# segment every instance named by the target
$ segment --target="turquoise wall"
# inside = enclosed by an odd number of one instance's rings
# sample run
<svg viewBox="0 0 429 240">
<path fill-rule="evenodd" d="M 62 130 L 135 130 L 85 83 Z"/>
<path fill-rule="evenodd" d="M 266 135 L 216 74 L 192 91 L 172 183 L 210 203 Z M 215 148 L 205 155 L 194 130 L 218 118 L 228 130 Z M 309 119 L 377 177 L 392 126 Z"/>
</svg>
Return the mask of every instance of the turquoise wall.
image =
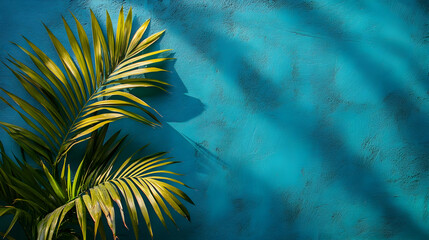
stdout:
<svg viewBox="0 0 429 240">
<path fill-rule="evenodd" d="M 258 239 L 429 239 L 429 95 L 429 2 L 425 0 L 295 0 L 251 0 L 125 1 L 103 0 L 49 1 L 1 1 L 0 5 L 0 56 L 2 61 L 9 53 L 21 59 L 26 59 L 9 41 L 25 44 L 20 35 L 24 35 L 54 56 L 54 50 L 42 25 L 41 20 L 64 42 L 67 38 L 61 20 L 61 14 L 71 21 L 70 10 L 74 13 L 89 31 L 89 8 L 104 21 L 106 8 L 115 22 L 121 5 L 134 8 L 134 23 L 141 24 L 147 18 L 152 18 L 151 32 L 168 29 L 158 48 L 174 48 L 177 61 L 168 66 L 173 72 L 160 76 L 174 85 L 169 94 L 150 93 L 148 100 L 164 116 L 162 129 L 152 129 L 127 121 L 120 122 L 112 127 L 130 133 L 135 147 L 151 142 L 151 151 L 166 150 L 183 163 L 173 168 L 187 175 L 180 178 L 194 188 L 187 191 L 197 206 L 189 206 L 193 221 L 178 220 L 179 232 L 172 226 L 168 232 L 155 220 L 155 239 L 225 240 Z M 3 65 L 0 69 L 0 86 L 20 93 L 25 93 Z M 0 103 L 0 119 L 7 122 L 22 122 L 12 110 Z M 17 150 L 5 133 L 1 131 L 0 138 L 10 150 Z M 120 239 L 129 239 L 125 230 Z"/>
</svg>

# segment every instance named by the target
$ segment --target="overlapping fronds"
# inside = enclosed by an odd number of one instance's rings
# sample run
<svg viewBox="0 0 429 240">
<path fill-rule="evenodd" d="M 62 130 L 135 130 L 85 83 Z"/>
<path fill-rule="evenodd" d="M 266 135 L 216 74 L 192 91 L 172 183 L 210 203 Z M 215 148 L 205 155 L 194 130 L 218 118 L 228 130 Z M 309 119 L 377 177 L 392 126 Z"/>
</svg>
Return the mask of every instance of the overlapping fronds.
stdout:
<svg viewBox="0 0 429 240">
<path fill-rule="evenodd" d="M 68 51 L 49 29 L 45 26 L 62 65 L 57 64 L 26 37 L 29 50 L 15 43 L 33 62 L 33 68 L 10 56 L 5 66 L 10 69 L 29 95 L 37 102 L 37 106 L 5 89 L 0 88 L 4 94 L 0 99 L 16 111 L 27 124 L 26 128 L 0 121 L 0 127 L 4 129 L 20 147 L 23 156 L 12 159 L 7 156 L 0 141 L 0 215 L 14 215 L 5 233 L 0 232 L 0 236 L 12 239 L 9 234 L 14 225 L 18 223 L 25 229 L 28 239 L 86 239 L 88 229 L 104 239 L 105 235 L 102 218 L 104 217 L 115 238 L 116 232 L 116 208 L 118 210 L 126 227 L 124 208 L 128 210 L 134 232 L 138 239 L 138 211 L 142 214 L 149 232 L 153 237 L 150 213 L 152 207 L 157 218 L 166 226 L 164 214 L 174 222 L 171 209 L 189 219 L 189 213 L 179 199 L 193 203 L 186 194 L 172 184 L 186 185 L 170 176 L 178 174 L 160 168 L 176 163 L 164 157 L 165 152 L 138 158 L 136 154 L 131 155 L 117 168 L 115 163 L 119 157 L 125 137 L 119 138 L 119 131 L 106 139 L 109 124 L 123 118 L 129 118 L 150 126 L 156 126 L 160 124 L 156 116 L 157 112 L 144 101 L 126 90 L 131 88 L 152 87 L 163 89 L 165 82 L 144 77 L 149 73 L 167 71 L 151 65 L 172 59 L 155 56 L 171 50 L 144 51 L 159 39 L 165 31 L 156 33 L 142 40 L 149 23 L 148 19 L 132 36 L 132 9 L 125 18 L 122 7 L 115 34 L 108 12 L 105 35 L 91 10 L 92 47 L 81 23 L 73 16 L 77 29 L 77 38 L 64 18 L 64 24 L 72 52 Z M 86 149 L 75 171 L 68 154 L 74 145 L 86 142 Z M 38 166 L 27 162 L 27 158 L 32 159 Z"/>
</svg>

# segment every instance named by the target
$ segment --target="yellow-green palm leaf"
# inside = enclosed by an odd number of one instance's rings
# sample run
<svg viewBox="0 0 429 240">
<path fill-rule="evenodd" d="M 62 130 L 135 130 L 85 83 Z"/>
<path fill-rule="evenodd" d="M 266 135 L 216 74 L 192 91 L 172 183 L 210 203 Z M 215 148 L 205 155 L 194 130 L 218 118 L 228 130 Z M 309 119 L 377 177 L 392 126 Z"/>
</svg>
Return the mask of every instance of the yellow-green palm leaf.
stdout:
<svg viewBox="0 0 429 240">
<path fill-rule="evenodd" d="M 139 158 L 135 158 L 136 153 L 127 158 L 116 171 L 112 171 L 115 162 L 119 155 L 119 151 L 115 156 L 111 154 L 107 159 L 94 159 L 109 148 L 115 153 L 120 144 L 112 144 L 116 141 L 117 133 L 91 156 L 89 152 L 93 146 L 88 146 L 86 155 L 90 157 L 83 159 L 73 180 L 69 172 L 67 178 L 71 182 L 67 184 L 68 196 L 70 200 L 50 213 L 38 224 L 38 240 L 52 239 L 60 228 L 66 215 L 74 210 L 84 239 L 88 236 L 88 215 L 92 221 L 92 225 L 94 237 L 104 228 L 101 220 L 103 215 L 115 238 L 116 232 L 116 205 L 124 225 L 126 226 L 123 202 L 128 210 L 134 232 L 137 240 L 139 235 L 138 230 L 139 217 L 138 210 L 142 213 L 143 218 L 152 238 L 153 236 L 152 225 L 149 213 L 149 208 L 153 209 L 158 219 L 166 226 L 164 214 L 175 223 L 168 206 L 190 221 L 190 216 L 185 206 L 180 202 L 179 197 L 192 204 L 192 200 L 182 191 L 168 182 L 187 186 L 181 182 L 168 176 L 180 174 L 161 169 L 165 166 L 177 163 L 164 157 L 166 153 L 162 152 Z M 102 129 L 98 134 L 105 135 Z"/>
<path fill-rule="evenodd" d="M 91 10 L 91 26 L 93 43 L 92 50 L 86 33 L 81 23 L 73 16 L 77 30 L 76 37 L 67 21 L 63 18 L 65 28 L 72 51 L 69 53 L 63 45 L 45 25 L 45 27 L 57 53 L 62 66 L 59 66 L 41 50 L 29 40 L 25 38 L 30 47 L 29 50 L 15 43 L 31 59 L 38 72 L 13 57 L 9 57 L 7 66 L 21 83 L 30 96 L 40 103 L 42 111 L 32 106 L 25 100 L 4 89 L 0 88 L 11 100 L 0 97 L 4 101 L 15 109 L 24 119 L 31 129 L 31 131 L 11 124 L 0 122 L 0 126 L 6 130 L 21 147 L 39 163 L 41 159 L 55 168 L 73 146 L 85 140 L 86 136 L 100 128 L 110 123 L 123 118 L 129 118 L 153 127 L 161 124 L 156 117 L 157 112 L 142 99 L 124 90 L 129 88 L 152 87 L 161 88 L 168 83 L 142 77 L 142 75 L 166 70 L 152 65 L 172 59 L 170 58 L 153 58 L 157 55 L 171 50 L 170 49 L 147 52 L 143 51 L 158 40 L 164 31 L 156 33 L 144 39 L 142 37 L 149 23 L 148 19 L 131 37 L 132 21 L 132 10 L 130 9 L 126 18 L 121 8 L 115 36 L 110 17 L 107 12 L 107 34 L 103 33 L 94 14 Z M 12 101 L 20 106 L 20 110 L 12 105 Z"/>
</svg>

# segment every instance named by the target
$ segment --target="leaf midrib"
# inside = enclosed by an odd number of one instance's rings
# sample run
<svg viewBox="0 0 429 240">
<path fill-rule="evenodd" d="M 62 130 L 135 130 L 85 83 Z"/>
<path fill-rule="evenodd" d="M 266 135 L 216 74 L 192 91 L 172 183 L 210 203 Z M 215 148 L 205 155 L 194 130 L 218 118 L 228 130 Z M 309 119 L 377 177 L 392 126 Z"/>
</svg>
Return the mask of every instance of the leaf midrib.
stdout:
<svg viewBox="0 0 429 240">
<path fill-rule="evenodd" d="M 107 79 L 109 79 L 112 73 L 116 71 L 118 66 L 128 59 L 128 55 L 117 64 L 113 70 L 111 70 L 107 77 L 105 77 L 101 83 L 97 86 L 96 87 L 92 93 L 85 101 L 85 103 L 80 110 L 76 116 L 73 121 L 69 126 L 67 131 L 60 145 L 59 146 L 59 150 L 55 158 L 54 164 L 54 168 L 56 171 L 56 168 L 57 164 L 61 161 L 62 153 L 65 150 L 61 151 L 60 151 L 66 142 L 69 140 L 68 137 L 71 132 L 77 121 L 77 120 L 81 118 L 81 115 L 88 104 L 104 85 Z"/>
</svg>

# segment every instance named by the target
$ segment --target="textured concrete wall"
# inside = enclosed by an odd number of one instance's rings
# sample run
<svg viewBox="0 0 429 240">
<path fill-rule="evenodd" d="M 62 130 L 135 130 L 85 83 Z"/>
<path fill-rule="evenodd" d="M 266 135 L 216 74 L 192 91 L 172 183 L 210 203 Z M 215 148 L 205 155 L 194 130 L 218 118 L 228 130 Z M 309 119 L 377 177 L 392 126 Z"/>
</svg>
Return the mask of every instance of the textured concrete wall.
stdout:
<svg viewBox="0 0 429 240">
<path fill-rule="evenodd" d="M 126 121 L 116 124 L 114 128 L 133 129 L 131 135 L 136 146 L 151 142 L 151 150 L 166 150 L 183 163 L 174 169 L 187 174 L 181 179 L 196 189 L 187 191 L 197 204 L 189 207 L 193 221 L 178 220 L 179 232 L 172 227 L 165 232 L 159 222 L 154 222 L 156 239 L 213 239 L 429 239 L 429 186 L 429 77 L 429 3 L 425 0 L 294 0 L 256 0 L 120 1 L 111 0 L 51 1 L 1 1 L 0 6 L 0 56 L 3 60 L 9 53 L 24 58 L 8 41 L 24 42 L 19 35 L 24 35 L 54 56 L 54 51 L 40 21 L 45 22 L 62 41 L 67 40 L 61 21 L 61 14 L 71 21 L 70 10 L 89 28 L 89 8 L 93 9 L 98 17 L 104 20 L 106 8 L 115 22 L 121 5 L 134 8 L 134 22 L 140 24 L 147 18 L 152 18 L 151 32 L 168 29 L 158 48 L 174 48 L 177 61 L 169 66 L 172 72 L 161 76 L 174 85 L 169 95 L 153 94 L 148 101 L 164 115 L 164 128 L 154 130 Z M 6 68 L 0 67 L 0 85 L 5 88 L 23 92 Z M 21 120 L 4 104 L 0 104 L 1 121 L 17 122 Z M 16 149 L 2 131 L 0 138 L 11 150 Z M 120 239 L 128 239 L 125 231 Z"/>
</svg>

